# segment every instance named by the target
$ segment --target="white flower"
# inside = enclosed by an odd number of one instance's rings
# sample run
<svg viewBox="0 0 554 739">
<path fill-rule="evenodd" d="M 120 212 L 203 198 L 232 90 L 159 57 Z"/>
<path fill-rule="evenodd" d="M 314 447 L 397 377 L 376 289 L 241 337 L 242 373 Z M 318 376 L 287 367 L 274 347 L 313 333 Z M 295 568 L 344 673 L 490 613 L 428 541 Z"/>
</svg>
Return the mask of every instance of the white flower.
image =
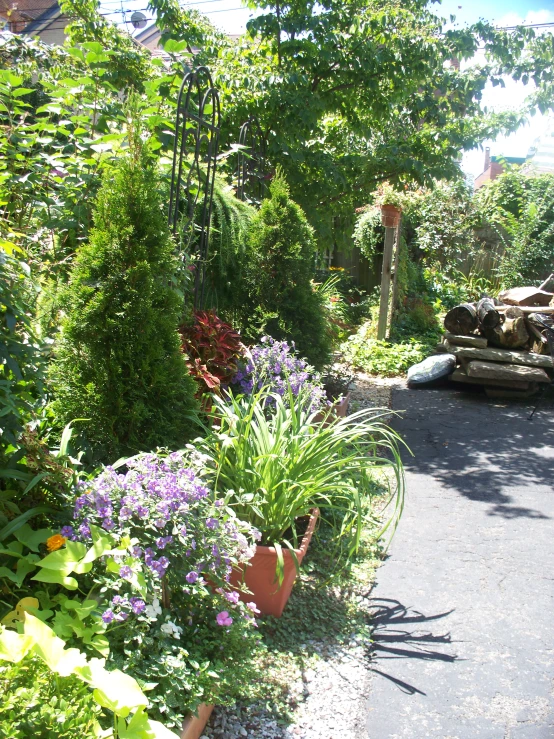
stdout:
<svg viewBox="0 0 554 739">
<path fill-rule="evenodd" d="M 147 605 L 145 610 L 145 614 L 149 619 L 153 620 L 157 620 L 157 616 L 161 614 L 162 610 L 160 606 L 158 598 L 154 598 L 152 604 Z"/>
<path fill-rule="evenodd" d="M 179 639 L 182 632 L 182 628 L 178 627 L 177 625 L 170 621 L 168 621 L 161 626 L 161 631 L 166 634 L 170 636 L 174 636 L 174 638 Z"/>
</svg>

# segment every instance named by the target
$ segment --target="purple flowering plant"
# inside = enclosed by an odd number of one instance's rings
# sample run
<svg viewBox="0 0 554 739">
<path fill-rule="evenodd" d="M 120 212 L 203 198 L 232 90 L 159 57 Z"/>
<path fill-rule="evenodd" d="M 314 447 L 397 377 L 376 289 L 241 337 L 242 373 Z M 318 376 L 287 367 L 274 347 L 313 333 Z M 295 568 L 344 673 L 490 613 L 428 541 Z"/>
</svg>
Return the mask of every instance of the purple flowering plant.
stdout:
<svg viewBox="0 0 554 739">
<path fill-rule="evenodd" d="M 226 702 L 236 689 L 232 672 L 256 644 L 256 611 L 242 603 L 228 585 L 233 565 L 246 562 L 253 556 L 258 533 L 252 526 L 241 521 L 213 495 L 203 477 L 203 456 L 191 449 L 169 454 L 142 454 L 125 461 L 126 471 L 107 466 L 95 479 L 80 483 L 72 523 L 64 528 L 63 535 L 70 540 L 90 545 L 98 536 L 109 537 L 114 544 L 94 566 L 92 594 L 100 601 L 100 613 L 110 647 L 110 658 L 116 666 L 144 682 L 156 681 L 158 686 L 149 694 L 153 705 L 152 714 L 169 726 L 179 726 L 186 710 L 194 710 L 199 702 Z"/>
<path fill-rule="evenodd" d="M 306 399 L 310 411 L 314 412 L 325 409 L 328 405 L 326 394 L 319 374 L 303 359 L 297 356 L 295 349 L 294 342 L 278 341 L 269 336 L 263 336 L 260 344 L 250 348 L 247 360 L 239 368 L 232 381 L 231 387 L 235 393 L 250 395 L 264 388 L 268 390 L 270 399 L 272 394 L 278 394 L 287 404 L 289 393 L 296 399 Z"/>
</svg>

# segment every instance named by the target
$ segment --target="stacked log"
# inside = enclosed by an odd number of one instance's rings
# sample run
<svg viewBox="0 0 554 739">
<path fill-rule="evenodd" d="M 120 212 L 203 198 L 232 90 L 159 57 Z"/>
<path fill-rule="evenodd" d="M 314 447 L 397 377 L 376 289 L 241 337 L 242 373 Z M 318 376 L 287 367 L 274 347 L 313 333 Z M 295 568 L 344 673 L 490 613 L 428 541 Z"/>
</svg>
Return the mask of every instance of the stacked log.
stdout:
<svg viewBox="0 0 554 739">
<path fill-rule="evenodd" d="M 554 373 L 553 344 L 554 338 L 554 295 L 543 289 L 554 280 L 553 276 L 539 288 L 515 288 L 500 294 L 498 300 L 486 297 L 475 303 L 462 303 L 447 313 L 444 320 L 445 332 L 437 351 L 450 353 L 456 357 L 457 365 L 448 380 L 465 386 L 474 385 L 482 386 L 489 397 L 527 398 L 536 393 L 540 387 L 553 381 Z M 549 333 L 544 325 L 553 326 L 553 333 Z"/>
</svg>

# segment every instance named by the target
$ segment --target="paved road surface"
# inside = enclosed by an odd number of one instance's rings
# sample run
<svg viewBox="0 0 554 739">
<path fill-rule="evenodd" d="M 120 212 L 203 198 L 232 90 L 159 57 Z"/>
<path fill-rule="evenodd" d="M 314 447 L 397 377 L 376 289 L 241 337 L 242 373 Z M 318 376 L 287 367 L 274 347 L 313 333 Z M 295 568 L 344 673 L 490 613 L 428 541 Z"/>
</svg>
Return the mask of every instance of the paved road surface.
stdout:
<svg viewBox="0 0 554 739">
<path fill-rule="evenodd" d="M 368 700 L 368 735 L 370 739 L 554 739 L 554 405 L 548 404 L 529 422 L 530 404 L 508 404 L 452 390 L 397 390 L 392 395 L 395 410 L 407 409 L 403 419 L 395 423 L 416 456 L 406 460 L 408 491 L 405 513 L 373 594 L 377 617 L 372 687 Z"/>
</svg>

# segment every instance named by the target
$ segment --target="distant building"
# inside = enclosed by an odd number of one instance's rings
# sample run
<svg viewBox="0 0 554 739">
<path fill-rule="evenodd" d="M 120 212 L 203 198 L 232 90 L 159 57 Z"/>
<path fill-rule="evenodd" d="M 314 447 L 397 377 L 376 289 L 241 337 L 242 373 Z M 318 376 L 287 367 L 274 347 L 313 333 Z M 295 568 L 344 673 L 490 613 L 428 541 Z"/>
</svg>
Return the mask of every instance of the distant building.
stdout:
<svg viewBox="0 0 554 739">
<path fill-rule="evenodd" d="M 135 41 L 149 49 L 152 54 L 164 58 L 164 53 L 160 44 L 161 42 L 161 32 L 155 24 L 151 24 L 150 26 L 142 30 L 133 37 Z M 232 41 L 236 41 L 240 38 L 240 34 L 228 34 L 226 37 Z M 193 47 L 192 50 L 193 54 L 198 53 L 199 49 Z"/>
<path fill-rule="evenodd" d="M 526 161 L 526 157 L 514 157 L 490 156 L 490 147 L 485 147 L 485 154 L 484 170 L 475 180 L 474 186 L 476 190 L 491 181 L 497 178 L 504 171 L 506 163 L 509 164 L 523 165 Z"/>
<path fill-rule="evenodd" d="M 554 120 L 551 121 L 543 135 L 536 139 L 528 152 L 527 159 L 523 168 L 526 173 L 530 174 L 537 173 L 554 173 Z"/>
<path fill-rule="evenodd" d="M 47 0 L 0 0 L 0 23 L 3 22 L 4 29 L 14 34 L 23 35 L 38 36 L 44 43 L 62 45 L 65 38 L 65 29 L 70 20 L 62 14 L 61 9 L 57 1 Z"/>
</svg>

